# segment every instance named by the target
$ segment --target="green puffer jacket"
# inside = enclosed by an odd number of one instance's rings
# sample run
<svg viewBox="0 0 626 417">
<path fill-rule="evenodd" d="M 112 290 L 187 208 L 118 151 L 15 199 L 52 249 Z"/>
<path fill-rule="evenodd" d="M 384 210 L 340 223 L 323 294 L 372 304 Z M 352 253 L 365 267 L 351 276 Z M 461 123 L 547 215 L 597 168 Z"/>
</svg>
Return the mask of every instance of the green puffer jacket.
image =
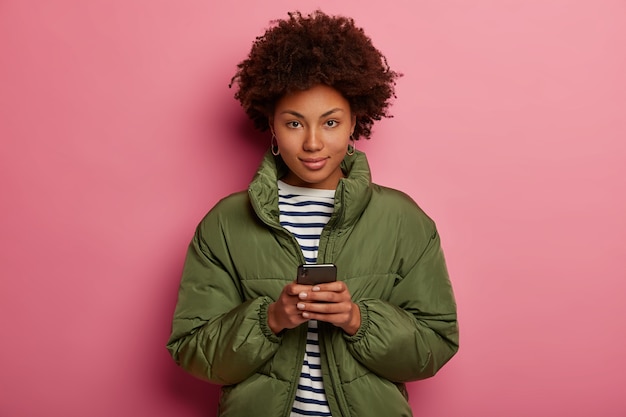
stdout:
<svg viewBox="0 0 626 417">
<path fill-rule="evenodd" d="M 320 238 L 318 263 L 336 263 L 339 278 L 347 284 L 353 300 L 360 308 L 362 320 L 360 329 L 352 337 L 328 323 L 320 322 L 320 347 L 325 391 L 334 417 L 395 417 L 412 415 L 403 382 L 432 377 L 458 350 L 458 333 L 455 302 L 435 224 L 410 198 L 401 192 L 373 184 L 365 154 L 357 152 L 346 157 L 342 165 L 346 178 L 340 180 L 335 196 L 335 210 Z M 175 361 L 194 376 L 223 386 L 219 407 L 220 417 L 287 417 L 290 413 L 304 356 L 307 324 L 274 335 L 267 325 L 267 308 L 279 295 L 284 286 L 295 279 L 297 266 L 305 261 L 295 238 L 279 225 L 277 181 L 286 171 L 284 162 L 267 153 L 247 192 L 235 193 L 219 202 L 199 224 L 188 251 L 174 316 L 172 333 L 167 346 Z"/>
</svg>

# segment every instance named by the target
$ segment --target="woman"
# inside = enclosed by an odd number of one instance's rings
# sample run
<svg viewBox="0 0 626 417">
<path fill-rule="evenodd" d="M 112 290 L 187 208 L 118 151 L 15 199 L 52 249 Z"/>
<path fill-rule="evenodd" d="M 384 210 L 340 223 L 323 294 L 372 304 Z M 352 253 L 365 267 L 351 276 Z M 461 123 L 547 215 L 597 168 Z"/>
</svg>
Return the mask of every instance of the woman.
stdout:
<svg viewBox="0 0 626 417">
<path fill-rule="evenodd" d="M 178 364 L 197 377 L 222 385 L 219 416 L 412 416 L 404 383 L 433 376 L 458 350 L 456 308 L 435 223 L 405 194 L 372 183 L 366 157 L 353 146 L 360 137 L 369 138 L 374 121 L 386 116 L 398 74 L 390 70 L 383 56 L 350 18 L 328 16 L 319 11 L 307 16 L 295 13 L 277 23 L 255 41 L 247 59 L 240 64 L 233 80 L 238 86 L 236 97 L 259 129 L 271 131 L 271 145 L 247 191 L 224 198 L 201 221 L 188 250 L 168 349 Z M 298 284 L 294 279 L 299 264 L 330 263 L 337 265 L 337 281 L 313 285 Z"/>
</svg>

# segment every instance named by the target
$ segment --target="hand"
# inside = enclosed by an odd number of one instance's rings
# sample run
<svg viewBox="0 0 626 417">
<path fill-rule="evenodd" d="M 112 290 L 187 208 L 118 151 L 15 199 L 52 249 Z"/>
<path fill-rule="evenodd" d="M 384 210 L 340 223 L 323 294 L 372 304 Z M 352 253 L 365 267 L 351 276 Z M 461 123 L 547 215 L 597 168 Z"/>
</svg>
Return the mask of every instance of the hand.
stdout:
<svg viewBox="0 0 626 417">
<path fill-rule="evenodd" d="M 351 296 L 345 283 L 341 281 L 322 284 L 312 286 L 308 286 L 297 294 L 298 301 L 296 306 L 303 319 L 313 319 L 330 323 L 340 328 L 349 335 L 354 335 L 358 330 L 360 326 L 361 320 L 360 310 L 356 304 L 352 302 Z"/>
<path fill-rule="evenodd" d="M 268 325 L 273 332 L 277 334 L 286 329 L 292 329 L 309 320 L 307 317 L 303 317 L 302 313 L 297 307 L 299 300 L 299 294 L 313 290 L 311 285 L 301 285 L 293 282 L 286 285 L 283 289 L 278 299 L 273 303 L 269 305 L 268 312 Z"/>
</svg>

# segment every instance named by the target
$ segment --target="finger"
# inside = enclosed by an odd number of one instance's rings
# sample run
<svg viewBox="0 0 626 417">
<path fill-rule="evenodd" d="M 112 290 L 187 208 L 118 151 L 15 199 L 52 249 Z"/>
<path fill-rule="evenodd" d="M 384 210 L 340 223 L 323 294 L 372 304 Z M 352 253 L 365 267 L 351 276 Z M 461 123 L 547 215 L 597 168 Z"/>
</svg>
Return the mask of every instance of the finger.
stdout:
<svg viewBox="0 0 626 417">
<path fill-rule="evenodd" d="M 308 292 L 312 290 L 312 286 L 310 285 L 306 285 L 298 284 L 294 282 L 287 285 L 284 289 L 285 293 L 292 296 L 296 296 L 304 292 Z"/>
<path fill-rule="evenodd" d="M 337 281 L 333 282 L 314 285 L 311 289 L 311 291 L 316 292 L 321 291 L 340 292 L 347 291 L 347 287 L 345 283 L 342 281 Z"/>
<path fill-rule="evenodd" d="M 330 314 L 326 314 L 311 312 L 303 312 L 302 317 L 307 320 L 316 320 L 325 322 L 330 323 L 336 326 L 340 327 L 346 323 L 348 323 L 350 319 L 348 313 Z"/>
<path fill-rule="evenodd" d="M 348 291 L 344 291 L 340 292 L 328 291 L 309 291 L 311 292 L 300 293 L 298 297 L 301 301 L 314 302 L 336 303 L 347 302 L 351 301 L 351 297 Z"/>
<path fill-rule="evenodd" d="M 334 303 L 338 302 L 343 301 L 341 298 L 337 297 L 337 293 L 334 292 L 322 291 L 318 292 L 301 293 L 298 298 L 302 301 L 305 300 L 312 303 L 314 302 L 323 303 Z"/>
<path fill-rule="evenodd" d="M 351 307 L 352 303 L 348 302 L 334 303 L 330 302 L 326 303 L 320 302 L 299 302 L 296 306 L 299 311 L 303 313 L 316 313 L 328 315 L 333 314 L 342 314 L 351 312 Z"/>
</svg>

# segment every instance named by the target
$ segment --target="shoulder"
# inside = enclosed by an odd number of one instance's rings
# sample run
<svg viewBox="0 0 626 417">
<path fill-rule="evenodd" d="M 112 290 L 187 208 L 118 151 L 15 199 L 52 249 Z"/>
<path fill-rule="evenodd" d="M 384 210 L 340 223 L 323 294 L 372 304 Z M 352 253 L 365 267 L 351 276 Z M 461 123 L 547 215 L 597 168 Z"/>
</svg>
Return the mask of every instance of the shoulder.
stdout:
<svg viewBox="0 0 626 417">
<path fill-rule="evenodd" d="M 372 183 L 371 185 L 373 193 L 368 209 L 372 210 L 377 215 L 395 219 L 398 224 L 403 224 L 414 230 L 416 227 L 422 229 L 425 234 L 430 234 L 434 233 L 436 228 L 435 223 L 415 201 L 411 196 L 399 190 Z"/>
<path fill-rule="evenodd" d="M 223 227 L 228 224 L 231 224 L 243 221 L 251 214 L 251 209 L 249 197 L 247 191 L 239 191 L 221 199 L 215 204 L 203 218 L 199 225 L 200 229 L 212 228 L 216 226 Z"/>
<path fill-rule="evenodd" d="M 231 194 L 219 200 L 209 213 L 214 211 L 217 212 L 228 212 L 229 210 L 238 209 L 249 206 L 249 197 L 247 191 L 240 191 Z"/>
</svg>

